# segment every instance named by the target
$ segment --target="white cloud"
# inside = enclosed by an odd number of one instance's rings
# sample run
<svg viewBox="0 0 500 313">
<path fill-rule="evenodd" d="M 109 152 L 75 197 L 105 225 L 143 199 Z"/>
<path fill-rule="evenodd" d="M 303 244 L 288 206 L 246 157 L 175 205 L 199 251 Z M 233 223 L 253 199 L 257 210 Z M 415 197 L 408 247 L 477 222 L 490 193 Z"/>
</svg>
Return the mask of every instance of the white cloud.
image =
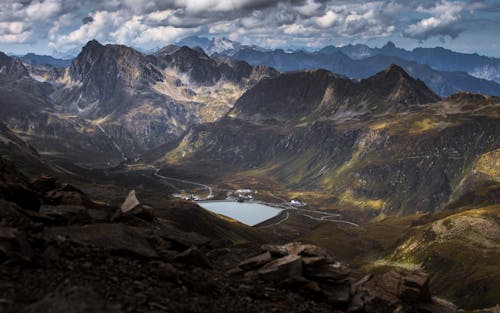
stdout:
<svg viewBox="0 0 500 313">
<path fill-rule="evenodd" d="M 187 34 L 186 30 L 180 28 L 176 28 L 171 26 L 159 26 L 161 27 L 149 28 L 143 32 L 135 39 L 133 41 L 134 44 L 147 44 L 153 42 L 157 44 L 164 44 L 172 42 Z"/>
<path fill-rule="evenodd" d="M 437 36 L 449 36 L 453 38 L 457 37 L 460 33 L 464 31 L 463 18 L 462 14 L 466 7 L 465 4 L 456 3 L 456 2 L 443 1 L 429 8 L 425 8 L 421 6 L 417 8 L 418 12 L 429 14 L 433 16 L 423 18 L 416 23 L 407 26 L 403 31 L 403 35 L 407 37 L 422 40 Z"/>
<path fill-rule="evenodd" d="M 90 40 L 95 39 L 105 42 L 109 42 L 109 31 L 118 27 L 123 24 L 126 20 L 121 11 L 112 12 L 100 11 L 91 15 L 93 22 L 82 25 L 77 29 L 67 34 L 60 35 L 56 35 L 54 39 L 50 43 L 50 47 L 56 49 L 65 49 L 69 50 L 84 44 Z"/>
<path fill-rule="evenodd" d="M 57 15 L 61 10 L 61 3 L 57 0 L 43 0 L 41 1 L 35 1 L 25 8 L 26 15 L 29 20 L 33 21 L 44 21 Z"/>
<path fill-rule="evenodd" d="M 25 30 L 25 24 L 22 22 L 0 22 L 0 34 L 19 34 L 24 32 Z"/>
<path fill-rule="evenodd" d="M 307 0 L 306 3 L 301 6 L 295 7 L 295 10 L 301 14 L 307 16 L 314 16 L 318 14 L 323 6 L 322 4 L 317 2 L 314 0 Z"/>
<path fill-rule="evenodd" d="M 23 43 L 28 42 L 30 38 L 32 35 L 32 31 L 26 31 L 21 33 L 15 34 L 1 34 L 0 37 L 0 42 L 5 43 Z"/>
<path fill-rule="evenodd" d="M 318 25 L 319 26 L 323 28 L 327 28 L 332 26 L 337 22 L 339 21 L 340 17 L 338 14 L 331 10 L 328 10 L 323 16 L 315 18 Z"/>
<path fill-rule="evenodd" d="M 487 0 L 465 0 L 461 1 L 441 0 L 436 1 L 428 0 L 411 1 L 407 0 L 354 0 L 350 1 L 330 0 L 106 0 L 0 0 L 0 43 L 9 43 L 33 41 L 46 41 L 52 49 L 67 50 L 80 47 L 93 38 L 106 43 L 113 42 L 150 48 L 158 45 L 171 43 L 183 36 L 192 34 L 224 36 L 247 43 L 277 46 L 280 42 L 287 46 L 310 46 L 342 40 L 348 41 L 390 36 L 398 29 L 405 37 L 423 40 L 435 36 L 448 36 L 455 37 L 465 29 L 464 22 L 473 20 L 472 11 L 486 12 L 493 5 Z"/>
</svg>

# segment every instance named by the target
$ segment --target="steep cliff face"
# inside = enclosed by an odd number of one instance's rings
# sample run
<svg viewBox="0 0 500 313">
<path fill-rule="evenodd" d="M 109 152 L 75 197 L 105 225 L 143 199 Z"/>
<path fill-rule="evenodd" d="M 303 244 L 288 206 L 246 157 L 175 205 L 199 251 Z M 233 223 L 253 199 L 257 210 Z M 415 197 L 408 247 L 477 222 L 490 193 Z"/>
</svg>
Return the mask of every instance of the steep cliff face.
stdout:
<svg viewBox="0 0 500 313">
<path fill-rule="evenodd" d="M 262 177 L 271 177 L 288 188 L 315 190 L 331 193 L 337 198 L 336 208 L 340 210 L 360 210 L 369 216 L 404 215 L 419 211 L 429 212 L 441 209 L 460 194 L 461 182 L 467 176 L 479 156 L 499 147 L 499 99 L 466 94 L 456 95 L 442 101 L 421 82 L 412 79 L 398 67 L 390 67 L 385 71 L 358 83 L 336 77 L 325 71 L 285 74 L 275 79 L 263 80 L 241 98 L 227 117 L 218 122 L 193 129 L 175 149 L 166 155 L 168 162 L 220 162 L 252 170 Z"/>
</svg>

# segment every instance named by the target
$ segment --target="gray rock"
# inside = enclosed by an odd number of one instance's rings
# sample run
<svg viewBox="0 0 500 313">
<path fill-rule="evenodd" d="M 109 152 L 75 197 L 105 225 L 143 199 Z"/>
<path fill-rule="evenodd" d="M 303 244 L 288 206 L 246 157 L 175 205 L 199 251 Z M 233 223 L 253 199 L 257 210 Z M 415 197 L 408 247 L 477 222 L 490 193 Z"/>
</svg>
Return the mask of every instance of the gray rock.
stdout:
<svg viewBox="0 0 500 313">
<path fill-rule="evenodd" d="M 126 213 L 131 212 L 135 208 L 140 205 L 140 203 L 137 198 L 136 195 L 135 189 L 130 191 L 126 199 L 122 205 L 121 207 L 121 211 L 122 213 Z"/>
<path fill-rule="evenodd" d="M 283 245 L 263 245 L 262 248 L 265 251 L 269 251 L 272 255 L 277 256 L 295 255 L 299 255 L 309 257 L 328 257 L 329 255 L 326 250 L 320 247 L 314 245 L 308 244 L 303 244 L 300 242 L 294 242 Z"/>
<path fill-rule="evenodd" d="M 268 250 L 264 253 L 256 256 L 245 260 L 242 262 L 237 266 L 244 270 L 251 270 L 259 267 L 271 261 L 272 259 L 271 253 Z"/>
<path fill-rule="evenodd" d="M 212 266 L 207 258 L 200 250 L 195 247 L 192 247 L 183 252 L 178 254 L 174 259 L 175 262 L 178 262 L 204 268 L 212 268 Z"/>
<path fill-rule="evenodd" d="M 404 303 L 413 307 L 420 303 L 430 303 L 431 301 L 429 286 L 429 275 L 420 271 L 392 270 L 380 275 L 376 275 L 371 279 L 358 288 L 358 290 L 364 290 L 378 298 L 390 303 Z"/>
<path fill-rule="evenodd" d="M 270 262 L 263 266 L 258 272 L 259 276 L 265 280 L 278 281 L 282 281 L 288 278 L 296 276 L 302 276 L 302 257 L 295 255 L 289 255 Z"/>
<path fill-rule="evenodd" d="M 339 263 L 332 264 L 324 264 L 317 266 L 310 266 L 305 268 L 304 273 L 305 277 L 315 280 L 326 282 L 336 282 L 344 280 L 348 277 L 349 273 L 348 269 L 343 266 Z"/>
<path fill-rule="evenodd" d="M 134 216 L 147 220 L 152 220 L 154 217 L 154 213 L 153 215 L 154 210 L 150 205 L 143 204 L 137 199 L 135 190 L 131 190 L 128 195 L 126 199 L 119 210 L 115 213 L 111 219 L 113 221 L 120 220 L 127 217 Z"/>
</svg>

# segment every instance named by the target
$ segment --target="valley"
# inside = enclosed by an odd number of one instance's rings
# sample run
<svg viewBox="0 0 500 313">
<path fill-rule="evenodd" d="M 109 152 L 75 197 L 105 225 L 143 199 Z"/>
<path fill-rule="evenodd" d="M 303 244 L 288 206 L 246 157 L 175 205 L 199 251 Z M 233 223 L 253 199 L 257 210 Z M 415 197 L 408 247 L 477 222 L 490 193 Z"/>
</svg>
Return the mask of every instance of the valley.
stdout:
<svg viewBox="0 0 500 313">
<path fill-rule="evenodd" d="M 42 58 L 31 55 L 20 59 L 0 53 L 0 175 L 0 263 L 11 264 L 24 276 L 27 272 L 38 284 L 46 278 L 42 267 L 61 277 L 73 268 L 101 291 L 118 282 L 100 285 L 86 267 L 96 267 L 101 275 L 123 275 L 156 301 L 160 311 L 190 311 L 182 295 L 188 288 L 206 313 L 209 287 L 261 300 L 249 312 L 270 306 L 269 297 L 290 297 L 289 301 L 318 312 L 363 306 L 358 312 L 390 312 L 400 307 L 411 312 L 456 312 L 458 308 L 473 310 L 497 306 L 500 282 L 500 97 L 469 92 L 495 90 L 497 83 L 481 81 L 481 88 L 461 92 L 461 85 L 429 84 L 421 69 L 432 71 L 431 76 L 442 75 L 449 67 L 410 63 L 423 60 L 417 49 L 410 52 L 390 46 L 371 51 L 368 60 L 354 57 L 352 50 L 349 70 L 371 69 L 354 75 L 317 68 L 320 63 L 346 57 L 326 48 L 316 63 L 295 63 L 296 54 L 307 59 L 317 54 L 271 52 L 235 44 L 229 53 L 210 45 L 211 55 L 199 47 L 170 45 L 147 54 L 129 47 L 90 40 L 72 61 Z M 418 295 L 396 294 L 386 299 L 386 291 L 394 288 L 386 275 L 417 281 Z M 7 313 L 30 306 L 44 307 L 46 299 L 31 295 L 26 303 L 5 292 Z M 109 299 L 121 299 L 131 311 L 146 312 L 155 310 L 136 299 L 130 304 L 118 294 Z M 267 275 L 266 268 L 286 261 L 296 265 Z M 165 292 L 141 274 L 141 267 L 165 284 Z M 0 272 L 16 288 L 29 288 L 2 268 Z M 163 291 L 177 299 L 170 305 L 155 297 Z M 264 288 L 272 296 L 252 295 L 251 288 Z M 224 305 L 237 309 L 236 300 L 223 297 Z M 389 49 L 405 62 L 393 64 Z M 270 54 L 277 54 L 272 62 L 262 62 Z M 121 286 L 125 294 L 135 289 Z"/>
</svg>

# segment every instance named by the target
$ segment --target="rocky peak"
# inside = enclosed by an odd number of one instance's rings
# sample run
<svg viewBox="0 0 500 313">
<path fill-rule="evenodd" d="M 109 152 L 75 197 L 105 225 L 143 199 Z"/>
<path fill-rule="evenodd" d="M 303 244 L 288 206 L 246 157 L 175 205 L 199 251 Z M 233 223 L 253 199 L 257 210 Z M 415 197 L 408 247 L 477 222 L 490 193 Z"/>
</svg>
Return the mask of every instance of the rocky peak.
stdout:
<svg viewBox="0 0 500 313">
<path fill-rule="evenodd" d="M 388 105 L 385 109 L 391 109 L 393 108 L 400 109 L 418 104 L 432 103 L 440 100 L 440 97 L 431 91 L 421 80 L 413 78 L 405 72 L 405 70 L 398 65 L 392 64 L 386 69 L 365 80 L 362 80 L 360 84 L 361 90 L 372 90 L 369 92 L 374 93 L 370 97 L 385 101 Z"/>
<path fill-rule="evenodd" d="M 210 59 L 208 55 L 204 52 L 204 50 L 198 47 L 192 48 L 190 48 L 186 46 L 182 46 L 182 47 L 175 51 L 172 55 L 172 57 L 176 59 L 193 60 L 200 58 L 205 59 Z"/>
<path fill-rule="evenodd" d="M 18 79 L 25 76 L 29 75 L 28 71 L 21 61 L 17 58 L 10 57 L 0 51 L 0 75 L 4 75 L 10 79 Z"/>
<path fill-rule="evenodd" d="M 172 45 L 168 45 L 158 50 L 154 55 L 160 57 L 165 57 L 174 53 L 180 49 L 181 47 L 174 45 L 170 44 Z"/>
<path fill-rule="evenodd" d="M 95 40 L 91 40 L 82 49 L 78 55 L 73 61 L 69 69 L 70 76 L 75 80 L 83 80 L 85 77 L 91 70 L 93 66 L 101 56 L 105 48 L 105 47 Z"/>
<path fill-rule="evenodd" d="M 389 67 L 371 77 L 374 78 L 379 78 L 384 80 L 405 79 L 413 80 L 411 76 L 401 67 L 395 64 L 391 64 Z"/>
<path fill-rule="evenodd" d="M 383 49 L 395 49 L 396 47 L 396 46 L 392 41 L 388 41 L 382 48 Z"/>
<path fill-rule="evenodd" d="M 140 88 L 154 82 L 162 80 L 163 76 L 160 71 L 147 61 L 146 57 L 139 52 L 129 47 L 122 45 L 109 45 L 103 46 L 94 39 L 86 44 L 80 53 L 73 61 L 69 69 L 70 76 L 74 80 L 84 82 L 84 88 L 89 88 L 93 90 L 86 94 L 92 96 L 96 99 L 102 99 L 109 95 L 117 89 L 126 88 Z"/>
</svg>

